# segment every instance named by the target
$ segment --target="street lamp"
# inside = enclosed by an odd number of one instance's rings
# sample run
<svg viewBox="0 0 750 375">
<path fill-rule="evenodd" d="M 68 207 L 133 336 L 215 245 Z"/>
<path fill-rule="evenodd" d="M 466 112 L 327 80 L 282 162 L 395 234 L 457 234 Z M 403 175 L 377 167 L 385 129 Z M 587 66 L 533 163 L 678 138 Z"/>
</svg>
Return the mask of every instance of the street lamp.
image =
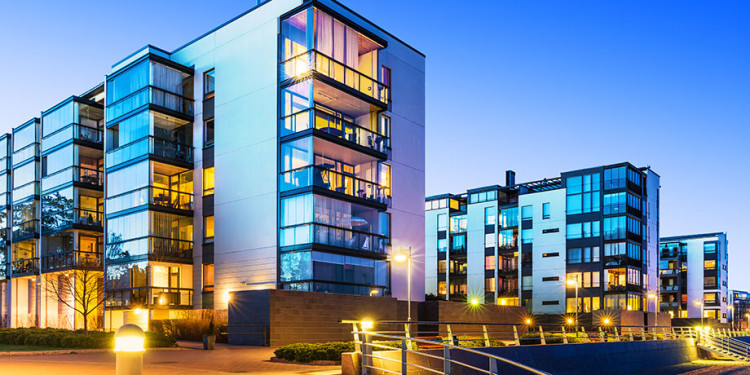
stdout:
<svg viewBox="0 0 750 375">
<path fill-rule="evenodd" d="M 411 283 L 412 276 L 411 267 L 411 247 L 409 247 L 407 252 L 402 251 L 397 254 L 393 258 L 393 260 L 398 263 L 407 263 L 407 286 L 408 290 L 407 294 L 408 306 L 408 319 L 409 323 L 412 319 L 411 318 Z"/>
<path fill-rule="evenodd" d="M 649 299 L 654 298 L 655 300 L 655 312 L 654 331 L 656 334 L 656 332 L 658 325 L 658 314 L 660 309 L 659 308 L 659 301 L 656 294 L 652 292 L 647 294 L 647 298 Z"/>
<path fill-rule="evenodd" d="M 568 286 L 574 286 L 575 288 L 575 303 L 576 307 L 575 312 L 575 325 L 576 333 L 577 335 L 578 329 L 578 312 L 579 308 L 578 291 L 578 283 L 577 279 L 568 279 L 566 283 L 567 283 Z"/>
<path fill-rule="evenodd" d="M 750 313 L 746 313 L 745 316 L 746 318 L 747 316 L 747 321 L 748 325 L 747 329 L 750 329 Z"/>
<path fill-rule="evenodd" d="M 728 311 L 729 310 L 730 322 L 730 326 L 733 330 L 734 328 L 734 316 L 732 310 L 733 312 L 733 306 L 727 306 Z"/>
<path fill-rule="evenodd" d="M 701 326 L 705 325 L 704 324 L 704 301 L 702 300 L 698 300 L 694 302 L 696 306 L 701 306 L 700 315 L 701 313 Z"/>
</svg>

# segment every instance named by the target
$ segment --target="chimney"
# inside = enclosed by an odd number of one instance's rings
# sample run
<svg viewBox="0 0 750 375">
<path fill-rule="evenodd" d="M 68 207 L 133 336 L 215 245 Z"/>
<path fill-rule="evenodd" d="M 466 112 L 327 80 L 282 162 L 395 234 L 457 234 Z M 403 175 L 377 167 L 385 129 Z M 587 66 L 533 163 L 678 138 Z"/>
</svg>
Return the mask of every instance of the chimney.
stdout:
<svg viewBox="0 0 750 375">
<path fill-rule="evenodd" d="M 515 179 L 515 172 L 512 170 L 507 170 L 506 173 L 506 186 L 512 186 L 516 184 Z"/>
</svg>

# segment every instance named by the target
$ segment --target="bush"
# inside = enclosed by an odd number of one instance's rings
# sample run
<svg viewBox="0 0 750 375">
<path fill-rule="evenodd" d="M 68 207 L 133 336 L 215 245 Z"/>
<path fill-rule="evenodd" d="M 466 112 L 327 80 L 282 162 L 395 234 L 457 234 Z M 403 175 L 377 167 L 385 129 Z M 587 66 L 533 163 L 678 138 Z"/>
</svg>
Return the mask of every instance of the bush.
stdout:
<svg viewBox="0 0 750 375">
<path fill-rule="evenodd" d="M 274 351 L 276 358 L 305 363 L 321 360 L 337 361 L 341 361 L 341 354 L 345 352 L 354 352 L 354 342 L 330 342 L 328 343 L 300 343 L 283 346 Z"/>
<path fill-rule="evenodd" d="M 178 340 L 195 341 L 202 341 L 202 338 L 209 330 L 211 322 L 214 322 L 216 329 L 219 326 L 227 323 L 227 319 L 226 314 L 209 310 L 187 310 L 175 319 L 153 320 L 148 324 L 151 331 L 160 333 L 166 336 L 173 337 Z M 226 335 L 217 335 L 217 342 L 226 342 Z"/>
<path fill-rule="evenodd" d="M 0 329 L 0 344 L 42 346 L 55 348 L 78 349 L 109 349 L 114 347 L 114 332 L 89 331 L 88 337 L 81 330 L 75 331 L 47 328 L 43 329 L 35 328 L 19 328 L 15 329 L 7 328 L 5 329 Z M 172 347 L 176 346 L 176 340 L 172 337 L 166 336 L 160 333 L 146 332 L 146 340 L 145 344 L 147 348 L 166 347 Z"/>
</svg>

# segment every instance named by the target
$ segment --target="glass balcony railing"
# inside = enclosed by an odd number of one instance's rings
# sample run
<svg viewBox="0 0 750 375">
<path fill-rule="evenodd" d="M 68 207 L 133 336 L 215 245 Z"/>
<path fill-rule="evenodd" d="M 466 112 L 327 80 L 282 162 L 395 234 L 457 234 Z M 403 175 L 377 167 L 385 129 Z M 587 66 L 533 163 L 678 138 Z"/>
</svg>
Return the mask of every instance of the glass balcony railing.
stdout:
<svg viewBox="0 0 750 375">
<path fill-rule="evenodd" d="M 671 276 L 676 275 L 679 273 L 679 269 L 662 269 L 661 268 L 660 273 L 662 276 Z"/>
<path fill-rule="evenodd" d="M 58 145 L 71 139 L 81 140 L 97 144 L 103 144 L 103 131 L 98 129 L 78 124 L 71 124 L 49 135 L 42 140 L 42 152 L 46 151 Z"/>
<path fill-rule="evenodd" d="M 40 154 L 40 147 L 38 143 L 33 143 L 13 153 L 13 166 L 18 165 L 36 156 L 38 157 Z"/>
<path fill-rule="evenodd" d="M 674 292 L 679 291 L 679 286 L 675 285 L 670 285 L 666 286 L 661 286 L 661 291 L 664 292 Z"/>
<path fill-rule="evenodd" d="M 62 211 L 52 212 L 42 212 L 42 231 L 45 232 L 60 230 L 74 224 L 98 227 L 103 227 L 103 216 L 102 212 L 75 208 Z"/>
<path fill-rule="evenodd" d="M 11 262 L 11 267 L 12 273 L 14 277 L 23 276 L 34 275 L 39 273 L 39 258 L 30 258 L 28 259 L 24 259 Z"/>
<path fill-rule="evenodd" d="M 158 257 L 179 258 L 189 260 L 192 262 L 193 252 L 193 241 L 153 237 L 149 239 L 151 244 L 150 249 L 150 254 Z"/>
<path fill-rule="evenodd" d="M 317 130 L 358 145 L 384 153 L 387 153 L 390 148 L 390 138 L 377 133 L 350 122 L 316 109 L 309 109 L 302 112 L 282 118 L 282 136 L 304 131 L 313 128 Z"/>
<path fill-rule="evenodd" d="M 282 80 L 301 77 L 310 72 L 315 72 L 321 74 L 347 86 L 365 95 L 385 104 L 389 103 L 389 87 L 384 84 L 377 81 L 342 63 L 314 50 L 311 50 L 289 59 L 281 63 L 281 70 Z"/>
<path fill-rule="evenodd" d="M 106 110 L 106 117 L 108 122 L 118 118 L 132 111 L 140 108 L 148 104 L 152 104 L 180 113 L 190 116 L 194 115 L 194 100 L 151 86 L 142 89 L 108 106 Z"/>
<path fill-rule="evenodd" d="M 287 246 L 313 243 L 381 254 L 385 254 L 388 241 L 387 237 L 382 235 L 345 229 L 322 224 L 304 224 L 290 227 L 282 228 L 280 236 L 281 240 L 281 246 Z"/>
<path fill-rule="evenodd" d="M 143 237 L 137 239 L 113 243 L 108 243 L 106 247 L 106 253 L 107 261 L 130 261 L 145 258 L 155 261 L 161 261 L 185 263 L 193 263 L 193 242 L 189 240 L 185 240 L 159 237 Z"/>
<path fill-rule="evenodd" d="M 147 154 L 150 154 L 182 162 L 193 163 L 193 146 L 149 136 L 118 148 L 107 153 L 105 157 L 105 161 L 109 167 L 128 161 Z"/>
<path fill-rule="evenodd" d="M 47 191 L 50 189 L 73 181 L 99 188 L 103 186 L 103 172 L 93 169 L 76 166 L 72 166 L 46 176 L 42 180 L 42 190 Z"/>
<path fill-rule="evenodd" d="M 74 269 L 85 269 L 102 270 L 102 254 L 93 252 L 70 251 L 47 255 L 42 257 L 42 272 L 51 272 Z"/>
<path fill-rule="evenodd" d="M 40 183 L 35 181 L 34 182 L 28 183 L 22 186 L 15 188 L 12 193 L 13 201 L 16 202 L 24 199 L 28 197 L 36 195 L 40 195 Z"/>
<path fill-rule="evenodd" d="M 156 187 L 151 186 L 150 188 L 150 202 L 155 205 L 184 210 L 193 210 L 193 201 L 194 197 L 193 194 L 179 191 Z"/>
<path fill-rule="evenodd" d="M 30 220 L 13 226 L 13 231 L 12 235 L 14 241 L 18 239 L 26 237 L 33 236 L 39 233 L 40 220 Z"/>
<path fill-rule="evenodd" d="M 111 290 L 106 291 L 106 307 L 112 308 L 123 307 L 179 307 L 188 308 L 192 307 L 192 302 L 193 290 L 188 288 L 171 288 L 149 287 L 131 288 L 133 289 Z"/>
<path fill-rule="evenodd" d="M 388 204 L 391 195 L 390 188 L 382 186 L 378 184 L 351 176 L 343 174 L 318 166 L 309 166 L 283 173 L 280 176 L 280 189 L 282 192 L 304 187 L 316 186 L 350 196 L 380 203 Z"/>
</svg>

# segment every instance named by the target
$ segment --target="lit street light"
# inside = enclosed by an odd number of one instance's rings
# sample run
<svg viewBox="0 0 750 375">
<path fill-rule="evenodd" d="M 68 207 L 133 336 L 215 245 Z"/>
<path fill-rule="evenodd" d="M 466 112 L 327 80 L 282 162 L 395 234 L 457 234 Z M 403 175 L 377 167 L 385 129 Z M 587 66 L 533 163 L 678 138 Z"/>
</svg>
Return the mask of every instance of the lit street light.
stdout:
<svg viewBox="0 0 750 375">
<path fill-rule="evenodd" d="M 698 300 L 694 302 L 696 306 L 701 306 L 700 315 L 701 313 L 701 326 L 705 325 L 704 324 L 704 301 L 702 300 Z"/>
<path fill-rule="evenodd" d="M 655 310 L 654 333 L 656 334 L 657 329 L 658 325 L 658 321 L 659 305 L 660 302 L 658 296 L 654 293 L 652 292 L 647 294 L 648 299 L 654 298 L 655 300 Z"/>
</svg>

